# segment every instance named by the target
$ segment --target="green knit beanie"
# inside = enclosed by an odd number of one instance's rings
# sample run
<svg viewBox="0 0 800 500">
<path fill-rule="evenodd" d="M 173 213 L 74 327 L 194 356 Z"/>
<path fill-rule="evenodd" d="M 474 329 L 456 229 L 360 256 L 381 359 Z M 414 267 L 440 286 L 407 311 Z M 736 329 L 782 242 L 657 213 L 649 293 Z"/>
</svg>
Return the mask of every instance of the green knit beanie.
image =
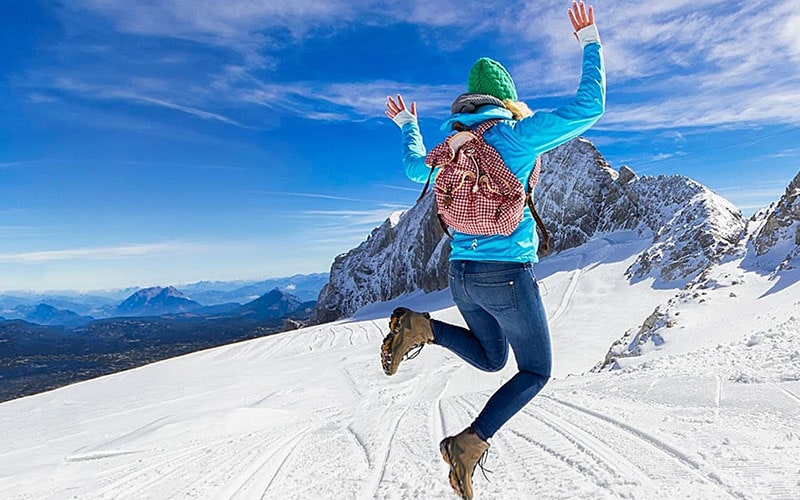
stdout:
<svg viewBox="0 0 800 500">
<path fill-rule="evenodd" d="M 474 65 L 469 72 L 468 93 L 488 94 L 502 100 L 507 100 L 518 101 L 518 95 L 512 78 L 506 69 L 498 62 L 486 57 L 481 57 Z"/>
</svg>

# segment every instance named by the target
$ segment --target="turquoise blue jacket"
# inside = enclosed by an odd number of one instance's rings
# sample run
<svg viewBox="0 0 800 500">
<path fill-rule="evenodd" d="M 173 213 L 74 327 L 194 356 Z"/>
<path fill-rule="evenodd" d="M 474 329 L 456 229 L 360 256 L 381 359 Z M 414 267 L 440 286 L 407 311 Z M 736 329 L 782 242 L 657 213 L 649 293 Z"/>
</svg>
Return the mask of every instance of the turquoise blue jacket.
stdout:
<svg viewBox="0 0 800 500">
<path fill-rule="evenodd" d="M 475 113 L 455 114 L 442 124 L 442 130 L 451 131 L 456 121 L 472 127 L 486 120 L 500 118 L 500 122 L 486 132 L 484 139 L 497 150 L 508 167 L 525 187 L 532 170 L 536 157 L 578 136 L 590 128 L 603 114 L 605 107 L 605 74 L 601 44 L 589 42 L 583 50 L 582 76 L 579 88 L 573 101 L 553 111 L 540 111 L 521 120 L 513 120 L 511 114 L 507 109 L 490 105 L 479 108 Z M 455 232 L 452 239 L 450 260 L 537 262 L 538 235 L 535 230 L 535 222 L 530 212 L 526 207 L 522 222 L 511 235 L 478 236 Z M 425 183 L 431 168 L 425 164 L 426 150 L 418 124 L 412 121 L 402 126 L 403 150 L 403 163 L 406 175 L 414 182 Z"/>
</svg>

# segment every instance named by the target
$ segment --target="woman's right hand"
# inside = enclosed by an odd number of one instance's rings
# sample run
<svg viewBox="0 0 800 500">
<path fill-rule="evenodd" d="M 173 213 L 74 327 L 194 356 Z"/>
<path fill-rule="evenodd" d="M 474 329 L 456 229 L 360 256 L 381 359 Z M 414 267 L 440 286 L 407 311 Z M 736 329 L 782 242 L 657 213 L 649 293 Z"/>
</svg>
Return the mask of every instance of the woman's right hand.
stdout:
<svg viewBox="0 0 800 500">
<path fill-rule="evenodd" d="M 386 108 L 385 115 L 401 128 L 407 123 L 413 122 L 417 122 L 416 102 L 412 102 L 410 108 L 407 107 L 401 95 L 397 93 L 397 102 L 391 96 L 387 96 Z"/>
</svg>

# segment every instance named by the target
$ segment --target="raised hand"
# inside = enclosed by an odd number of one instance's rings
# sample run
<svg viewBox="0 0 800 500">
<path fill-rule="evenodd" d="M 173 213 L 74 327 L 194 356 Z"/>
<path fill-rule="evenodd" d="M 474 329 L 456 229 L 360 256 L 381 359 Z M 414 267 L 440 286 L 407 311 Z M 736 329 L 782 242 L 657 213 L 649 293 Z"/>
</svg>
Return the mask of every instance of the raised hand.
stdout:
<svg viewBox="0 0 800 500">
<path fill-rule="evenodd" d="M 415 102 L 411 103 L 410 109 L 407 109 L 406 105 L 401 95 L 398 93 L 396 103 L 391 96 L 388 96 L 386 105 L 387 109 L 385 112 L 386 116 L 394 121 L 396 116 L 404 111 L 411 114 L 416 119 L 417 115 Z"/>
<path fill-rule="evenodd" d="M 589 6 L 587 15 L 586 6 L 582 0 L 579 4 L 577 1 L 573 1 L 572 8 L 568 10 L 568 13 L 575 32 L 575 36 L 577 37 L 577 32 L 584 28 L 594 24 L 594 14 L 593 7 Z"/>
<path fill-rule="evenodd" d="M 403 126 L 408 123 L 417 123 L 417 118 L 416 103 L 412 101 L 410 108 L 407 107 L 401 95 L 398 93 L 396 102 L 391 96 L 388 96 L 386 104 L 387 108 L 385 112 L 386 116 L 392 120 L 396 125 L 402 129 Z"/>
</svg>

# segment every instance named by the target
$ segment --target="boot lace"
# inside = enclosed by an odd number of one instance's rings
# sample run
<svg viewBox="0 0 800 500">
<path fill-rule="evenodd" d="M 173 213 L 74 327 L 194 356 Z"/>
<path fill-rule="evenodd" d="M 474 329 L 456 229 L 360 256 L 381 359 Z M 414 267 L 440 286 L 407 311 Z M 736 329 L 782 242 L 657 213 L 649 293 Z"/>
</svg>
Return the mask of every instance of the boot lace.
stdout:
<svg viewBox="0 0 800 500">
<path fill-rule="evenodd" d="M 425 344 L 421 342 L 420 344 L 416 344 L 411 347 L 408 352 L 404 355 L 403 360 L 411 360 L 417 357 L 420 353 Z"/>
<path fill-rule="evenodd" d="M 487 474 L 488 473 L 492 473 L 494 472 L 484 467 L 487 460 L 488 454 L 488 450 L 481 455 L 476 465 L 481 469 L 482 476 L 488 481 L 486 482 L 491 482 Z"/>
</svg>

